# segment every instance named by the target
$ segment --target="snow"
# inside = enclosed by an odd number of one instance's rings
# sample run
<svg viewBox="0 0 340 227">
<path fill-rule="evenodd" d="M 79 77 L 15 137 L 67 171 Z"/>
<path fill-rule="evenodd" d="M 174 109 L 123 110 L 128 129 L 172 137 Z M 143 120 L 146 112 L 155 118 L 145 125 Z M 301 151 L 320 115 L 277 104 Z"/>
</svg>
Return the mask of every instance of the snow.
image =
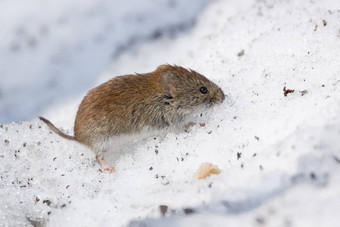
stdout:
<svg viewBox="0 0 340 227">
<path fill-rule="evenodd" d="M 95 86 L 116 75 L 122 75 L 127 73 L 152 71 L 161 63 L 177 64 L 197 70 L 220 85 L 228 97 L 223 104 L 194 119 L 199 123 L 206 122 L 206 127 L 194 126 L 189 133 L 169 134 L 134 142 L 117 152 L 107 154 L 108 161 L 118 170 L 114 175 L 102 172 L 91 151 L 82 145 L 62 139 L 53 133 L 41 122 L 36 119 L 30 121 L 5 124 L 0 127 L 1 191 L 0 223 L 5 226 L 28 225 L 33 222 L 46 223 L 50 226 L 315 226 L 340 226 L 338 214 L 340 185 L 340 68 L 340 4 L 333 0 L 311 1 L 221 1 L 211 2 L 199 17 L 193 29 L 174 38 L 166 37 L 140 44 L 133 49 L 127 49 L 104 70 L 94 73 L 96 78 L 89 79 L 88 86 Z M 65 97 L 44 110 L 33 108 L 31 112 L 40 113 L 71 134 L 76 110 L 85 92 L 82 88 L 71 97 Z M 221 168 L 221 173 L 198 181 L 192 177 L 203 162 L 210 162 Z M 168 206 L 168 212 L 162 217 L 159 205 Z M 284 96 L 283 91 L 284 86 L 295 91 Z M 37 89 L 49 91 L 43 84 L 37 84 Z"/>
<path fill-rule="evenodd" d="M 104 71 L 112 61 L 116 58 L 126 49 L 151 39 L 156 39 L 166 34 L 174 36 L 179 32 L 189 28 L 194 22 L 195 18 L 209 0 L 190 1 L 168 0 L 159 1 L 153 0 L 143 2 L 136 0 L 112 1 L 81 0 L 69 1 L 36 0 L 24 1 L 16 0 L 14 1 L 1 1 L 0 6 L 0 77 L 2 81 L 0 88 L 0 119 L 5 122 L 24 120 L 31 120 L 35 117 L 37 112 L 42 112 L 48 105 L 61 102 L 89 89 L 93 84 L 98 74 Z"/>
</svg>

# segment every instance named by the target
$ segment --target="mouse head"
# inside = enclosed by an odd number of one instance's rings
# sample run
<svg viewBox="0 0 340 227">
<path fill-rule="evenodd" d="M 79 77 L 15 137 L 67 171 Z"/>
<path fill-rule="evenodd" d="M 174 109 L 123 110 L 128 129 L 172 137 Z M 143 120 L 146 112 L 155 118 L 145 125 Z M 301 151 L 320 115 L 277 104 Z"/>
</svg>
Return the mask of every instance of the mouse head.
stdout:
<svg viewBox="0 0 340 227">
<path fill-rule="evenodd" d="M 155 70 L 160 72 L 160 84 L 162 92 L 167 96 L 168 102 L 172 105 L 179 111 L 190 113 L 206 109 L 216 104 L 222 103 L 225 98 L 223 91 L 214 83 L 202 75 L 192 70 L 188 70 L 182 67 L 177 66 L 165 65 L 161 65 Z"/>
</svg>

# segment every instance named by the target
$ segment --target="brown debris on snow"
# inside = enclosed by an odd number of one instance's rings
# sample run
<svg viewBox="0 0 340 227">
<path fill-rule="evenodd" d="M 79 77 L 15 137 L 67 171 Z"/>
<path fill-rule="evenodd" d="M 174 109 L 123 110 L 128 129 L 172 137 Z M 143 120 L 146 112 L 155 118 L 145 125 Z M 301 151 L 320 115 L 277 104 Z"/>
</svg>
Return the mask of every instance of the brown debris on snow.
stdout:
<svg viewBox="0 0 340 227">
<path fill-rule="evenodd" d="M 289 93 L 293 93 L 295 90 L 290 89 L 286 89 L 286 86 L 284 86 L 283 90 L 285 98 Z"/>
</svg>

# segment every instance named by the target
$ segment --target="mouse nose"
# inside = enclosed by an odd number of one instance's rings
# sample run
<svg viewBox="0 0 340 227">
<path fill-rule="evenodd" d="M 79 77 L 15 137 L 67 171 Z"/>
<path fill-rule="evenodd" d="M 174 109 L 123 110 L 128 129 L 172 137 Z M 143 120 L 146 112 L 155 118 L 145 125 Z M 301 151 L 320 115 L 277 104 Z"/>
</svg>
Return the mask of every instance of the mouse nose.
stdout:
<svg viewBox="0 0 340 227">
<path fill-rule="evenodd" d="M 223 92 L 222 93 L 216 94 L 214 97 L 210 98 L 210 103 L 214 104 L 223 103 L 224 99 L 225 101 L 225 96 Z"/>
<path fill-rule="evenodd" d="M 223 92 L 222 90 L 221 101 L 222 99 L 221 103 L 224 101 L 226 96 Z"/>
<path fill-rule="evenodd" d="M 220 89 L 217 95 L 218 99 L 217 97 L 217 101 L 220 103 L 224 103 L 222 102 L 224 101 L 226 96 L 222 90 Z"/>
</svg>

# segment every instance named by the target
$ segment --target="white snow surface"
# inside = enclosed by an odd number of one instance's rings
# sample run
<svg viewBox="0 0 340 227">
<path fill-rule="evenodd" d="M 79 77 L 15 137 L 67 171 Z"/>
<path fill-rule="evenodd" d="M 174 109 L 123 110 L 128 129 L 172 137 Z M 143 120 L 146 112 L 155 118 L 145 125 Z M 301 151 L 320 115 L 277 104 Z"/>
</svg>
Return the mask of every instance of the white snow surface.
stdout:
<svg viewBox="0 0 340 227">
<path fill-rule="evenodd" d="M 223 104 L 194 119 L 199 123 L 206 123 L 206 127 L 194 126 L 188 133 L 170 134 L 133 142 L 121 150 L 108 153 L 107 158 L 116 169 L 114 174 L 102 172 L 91 151 L 76 142 L 66 141 L 53 133 L 39 120 L 6 124 L 0 126 L 0 185 L 1 191 L 0 224 L 4 226 L 17 226 L 41 223 L 50 226 L 340 226 L 340 64 L 340 3 L 331 0 L 309 1 L 279 1 L 213 1 L 199 17 L 197 23 L 192 31 L 175 39 L 165 38 L 140 45 L 136 50 L 126 52 L 103 73 L 99 75 L 93 86 L 106 81 L 114 75 L 154 70 L 159 64 L 166 63 L 177 64 L 194 69 L 216 82 L 225 92 L 228 97 Z M 76 109 L 84 93 L 59 105 L 52 105 L 44 115 L 71 135 Z M 210 162 L 221 168 L 221 173 L 198 181 L 192 177 L 203 162 Z M 159 205 L 167 205 L 168 211 L 163 218 L 160 212 Z M 295 91 L 284 96 L 283 91 L 284 86 Z"/>
<path fill-rule="evenodd" d="M 110 63 L 126 49 L 132 48 L 138 44 L 150 39 L 156 39 L 163 34 L 175 35 L 179 30 L 184 30 L 192 25 L 195 19 L 205 6 L 209 0 L 151 0 L 147 1 L 131 0 L 106 1 L 88 0 L 59 1 L 47 0 L 32 0 L 28 1 L 16 0 L 0 1 L 0 76 L 1 80 L 0 89 L 0 116 L 1 122 L 7 122 L 25 120 L 32 120 L 40 112 L 44 111 L 48 105 L 72 98 L 91 87 L 99 74 L 106 70 Z"/>
</svg>

